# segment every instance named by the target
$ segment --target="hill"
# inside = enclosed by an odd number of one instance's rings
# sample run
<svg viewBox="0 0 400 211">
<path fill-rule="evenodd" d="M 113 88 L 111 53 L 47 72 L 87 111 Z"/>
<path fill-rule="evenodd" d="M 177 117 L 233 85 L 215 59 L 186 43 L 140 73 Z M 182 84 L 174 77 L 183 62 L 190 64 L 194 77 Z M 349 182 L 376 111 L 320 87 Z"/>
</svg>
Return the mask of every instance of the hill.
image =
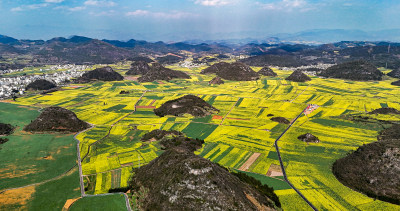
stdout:
<svg viewBox="0 0 400 211">
<path fill-rule="evenodd" d="M 9 135 L 13 132 L 14 128 L 11 124 L 0 123 L 0 136 L 5 135 Z"/>
<path fill-rule="evenodd" d="M 161 145 L 167 149 L 163 154 L 146 165 L 136 170 L 131 181 L 130 186 L 131 192 L 138 196 L 136 205 L 139 210 L 278 210 L 274 202 L 268 197 L 272 196 L 279 205 L 279 200 L 273 192 L 272 188 L 258 184 L 259 190 L 253 186 L 240 180 L 250 180 L 244 175 L 237 176 L 233 175 L 226 169 L 216 164 L 193 153 L 194 150 L 201 148 L 202 140 L 188 138 L 182 135 L 162 138 Z"/>
<path fill-rule="evenodd" d="M 125 73 L 127 74 L 125 75 L 141 75 L 146 74 L 149 70 L 150 72 L 150 66 L 146 63 L 148 62 L 142 61 L 135 61 L 131 63 L 131 67 L 129 71 Z"/>
<path fill-rule="evenodd" d="M 209 81 L 210 86 L 212 84 L 217 85 L 224 84 L 224 82 L 221 78 L 217 76 L 218 77 L 216 77 Z"/>
<path fill-rule="evenodd" d="M 357 61 L 355 61 L 347 62 L 330 67 L 320 73 L 320 77 L 321 76 L 329 78 L 334 78 L 354 80 L 358 81 L 377 80 L 382 80 L 383 73 L 377 69 L 374 65 L 368 62 L 361 60 Z"/>
<path fill-rule="evenodd" d="M 361 146 L 354 152 L 345 157 L 338 160 L 333 164 L 332 170 L 337 179 L 345 185 L 369 196 L 375 198 L 392 203 L 400 204 L 400 177 L 398 176 L 400 173 L 400 125 L 395 125 L 390 128 L 381 131 L 377 142 L 375 142 Z"/>
<path fill-rule="evenodd" d="M 386 75 L 396 78 L 400 78 L 400 68 L 393 70 Z"/>
<path fill-rule="evenodd" d="M 216 64 L 215 64 L 201 71 L 203 72 L 200 73 L 205 74 L 216 73 L 217 75 L 218 76 L 226 80 L 239 81 L 246 81 L 257 80 L 260 76 L 247 65 L 240 62 L 231 63 L 221 62 Z"/>
<path fill-rule="evenodd" d="M 216 63 L 206 68 L 201 71 L 201 74 L 215 74 L 221 70 L 226 67 L 229 67 L 230 65 L 229 63 L 223 62 L 218 62 L 220 63 Z"/>
<path fill-rule="evenodd" d="M 286 124 L 290 124 L 290 121 L 283 117 L 272 117 L 271 120 L 279 123 Z"/>
<path fill-rule="evenodd" d="M 267 67 L 263 67 L 262 69 L 258 71 L 258 75 L 259 74 L 266 76 L 271 76 L 276 77 L 277 75 L 271 68 Z"/>
<path fill-rule="evenodd" d="M 138 79 L 139 82 L 150 82 L 158 80 L 163 80 L 168 81 L 172 79 L 181 78 L 186 79 L 190 79 L 190 76 L 184 72 L 180 71 L 173 70 L 165 67 L 158 63 L 153 63 L 149 71 L 140 77 Z"/>
<path fill-rule="evenodd" d="M 56 85 L 54 83 L 47 80 L 41 79 L 39 79 L 32 82 L 26 86 L 26 90 L 48 90 L 56 87 Z"/>
<path fill-rule="evenodd" d="M 400 80 L 397 81 L 393 82 L 392 81 L 391 85 L 400 86 Z"/>
<path fill-rule="evenodd" d="M 85 73 L 80 77 L 76 79 L 76 82 L 79 83 L 85 83 L 89 82 L 93 80 L 110 81 L 119 81 L 123 80 L 123 76 L 122 76 L 118 73 L 114 71 L 111 67 L 107 66 L 105 67 L 97 68 L 91 71 Z"/>
<path fill-rule="evenodd" d="M 177 63 L 184 60 L 185 58 L 183 56 L 175 55 L 168 55 L 164 56 L 156 58 L 157 62 L 158 62 L 162 64 L 172 64 Z"/>
<path fill-rule="evenodd" d="M 296 82 L 303 82 L 310 81 L 311 79 L 310 77 L 305 74 L 301 71 L 299 70 L 295 70 L 290 76 L 285 79 L 288 80 Z"/>
<path fill-rule="evenodd" d="M 179 116 L 181 116 L 185 114 L 189 114 L 194 116 L 196 117 L 200 117 L 207 116 L 215 112 L 219 112 L 219 110 L 215 108 L 202 99 L 196 96 L 192 95 L 185 95 L 183 97 L 165 102 L 165 103 L 158 108 L 154 110 L 155 114 L 161 117 L 168 115 Z"/>
<path fill-rule="evenodd" d="M 77 37 L 69 40 L 67 39 L 55 39 L 45 42 L 39 50 L 31 49 L 31 50 L 34 55 L 34 61 L 39 63 L 54 64 L 66 63 L 83 64 L 89 63 L 94 64 L 109 64 L 124 60 L 130 57 L 132 53 L 128 50 L 121 48 L 115 46 L 105 42 L 99 40 L 87 38 L 88 39 Z"/>
<path fill-rule="evenodd" d="M 77 118 L 76 114 L 69 110 L 59 107 L 49 107 L 44 109 L 41 114 L 37 118 L 24 128 L 25 131 L 34 132 L 77 132 L 89 128 L 89 124 Z"/>
<path fill-rule="evenodd" d="M 298 139 L 304 142 L 307 142 L 318 143 L 321 141 L 318 139 L 319 138 L 310 133 L 308 133 L 298 136 Z"/>
<path fill-rule="evenodd" d="M 400 114 L 400 111 L 394 108 L 386 107 L 388 108 L 382 108 L 376 109 L 368 113 L 373 114 Z"/>
</svg>

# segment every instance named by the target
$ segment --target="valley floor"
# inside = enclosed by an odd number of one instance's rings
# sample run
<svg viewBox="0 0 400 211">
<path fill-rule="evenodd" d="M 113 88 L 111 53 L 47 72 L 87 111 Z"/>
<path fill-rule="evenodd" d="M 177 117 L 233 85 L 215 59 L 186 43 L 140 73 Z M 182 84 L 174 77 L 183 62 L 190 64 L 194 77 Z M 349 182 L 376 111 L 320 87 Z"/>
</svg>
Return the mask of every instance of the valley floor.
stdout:
<svg viewBox="0 0 400 211">
<path fill-rule="evenodd" d="M 393 210 L 400 209 L 400 206 L 372 199 L 341 184 L 332 173 L 331 168 L 334 161 L 355 150 L 361 145 L 376 141 L 377 133 L 383 128 L 377 123 L 366 123 L 349 121 L 343 115 L 364 115 L 383 120 L 400 121 L 400 116 L 367 114 L 367 112 L 383 107 L 392 107 L 400 110 L 400 88 L 390 85 L 393 80 L 389 79 L 379 82 L 358 82 L 312 77 L 312 81 L 305 83 L 297 83 L 284 80 L 291 72 L 274 70 L 278 73 L 278 77 L 263 77 L 258 81 L 244 82 L 227 81 L 222 85 L 207 85 L 214 76 L 199 74 L 202 68 L 189 69 L 172 66 L 170 68 L 187 72 L 193 79 L 144 83 L 128 80 L 117 82 L 95 82 L 90 84 L 65 86 L 59 91 L 44 95 L 32 95 L 17 99 L 13 105 L 2 103 L 0 105 L 38 109 L 52 105 L 64 107 L 76 113 L 79 118 L 94 125 L 92 129 L 79 134 L 76 138 L 80 141 L 80 153 L 82 161 L 82 175 L 86 194 L 102 194 L 127 186 L 133 169 L 146 164 L 162 153 L 159 144 L 155 142 L 145 143 L 140 141 L 141 136 L 149 131 L 157 129 L 182 131 L 190 137 L 204 139 L 206 144 L 196 154 L 234 170 L 243 171 L 274 188 L 285 210 L 307 210 L 311 209 L 305 202 L 284 180 L 274 142 L 285 130 L 287 126 L 270 120 L 271 117 L 283 117 L 292 121 L 310 104 L 320 105 L 311 113 L 300 116 L 280 139 L 279 144 L 280 154 L 289 180 L 318 210 L 374 210 L 378 209 Z M 60 175 L 73 166 L 76 159 L 75 142 L 70 134 L 53 140 L 51 135 L 42 134 L 58 144 L 44 143 L 40 144 L 42 140 L 30 139 L 28 144 L 38 148 L 29 151 L 40 158 L 60 149 L 65 158 L 52 155 L 54 164 L 46 164 L 43 169 L 37 168 L 27 173 L 30 168 L 24 167 L 24 172 L 10 179 L 0 179 L 1 190 L 35 183 Z M 195 118 L 191 116 L 177 117 L 170 116 L 157 117 L 152 110 L 167 101 L 181 97 L 186 94 L 197 95 L 219 110 L 218 114 L 202 118 Z M 35 191 L 25 190 L 26 194 L 46 194 L 39 187 L 51 191 L 50 183 L 57 183 L 66 180 L 65 185 L 70 184 L 66 189 L 71 189 L 70 195 L 57 205 L 64 206 L 66 200 L 79 197 L 78 168 L 74 168 L 65 177 L 34 187 Z M 8 150 L 22 146 L 11 146 L 21 138 L 21 145 L 27 146 L 24 134 L 17 132 L 14 136 L 20 136 L 2 145 L 0 152 L 3 165 L 10 165 L 11 159 L 22 159 L 32 155 L 15 154 L 13 158 L 5 156 Z M 320 143 L 304 143 L 296 138 L 304 133 L 311 133 L 321 139 Z M 21 127 L 38 114 L 36 110 L 30 110 L 35 113 L 18 125 Z M 23 202 L 21 206 L 30 206 L 30 200 Z M 57 160 L 69 160 L 58 165 Z M 15 113 L 13 117 L 26 118 Z M 81 207 L 79 199 L 74 206 Z M 74 176 L 76 180 L 71 181 L 70 176 Z M 120 94 L 124 90 L 129 94 Z M 30 150 L 19 150 L 25 153 Z M 0 172 L 4 175 L 11 172 Z M 13 169 L 5 166 L 1 168 Z"/>
</svg>

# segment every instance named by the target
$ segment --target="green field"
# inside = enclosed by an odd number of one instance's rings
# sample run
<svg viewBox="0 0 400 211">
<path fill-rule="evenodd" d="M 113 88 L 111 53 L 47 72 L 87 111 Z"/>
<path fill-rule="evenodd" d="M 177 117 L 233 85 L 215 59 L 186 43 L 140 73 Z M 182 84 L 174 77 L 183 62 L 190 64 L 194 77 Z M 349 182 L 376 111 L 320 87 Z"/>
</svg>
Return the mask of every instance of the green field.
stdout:
<svg viewBox="0 0 400 211">
<path fill-rule="evenodd" d="M 126 206 L 124 196 L 121 194 L 118 194 L 114 195 L 101 196 L 93 197 L 87 197 L 80 199 L 72 204 L 72 205 L 69 210 L 72 211 L 97 211 L 95 210 L 113 211 L 126 210 Z"/>
<path fill-rule="evenodd" d="M 81 143 L 80 148 L 82 157 L 88 152 L 88 156 L 82 161 L 83 173 L 88 190 L 85 194 L 97 194 L 108 193 L 111 189 L 127 187 L 133 169 L 148 163 L 163 152 L 157 142 L 146 143 L 140 141 L 141 136 L 149 131 L 157 129 L 182 131 L 190 137 L 205 139 L 205 145 L 195 153 L 228 168 L 238 170 L 242 168 L 250 175 L 275 188 L 285 210 L 306 210 L 311 208 L 284 182 L 276 169 L 272 176 L 267 176 L 273 166 L 280 166 L 274 145 L 276 139 L 288 126 L 270 120 L 271 117 L 284 117 L 290 121 L 300 114 L 309 103 L 321 106 L 308 116 L 302 115 L 282 138 L 279 145 L 285 167 L 290 181 L 320 210 L 373 210 L 377 207 L 394 210 L 399 210 L 399 206 L 373 199 L 352 190 L 338 182 L 331 171 L 332 163 L 362 145 L 376 141 L 376 136 L 381 127 L 377 124 L 367 124 L 348 120 L 344 115 L 361 115 L 383 120 L 400 121 L 400 115 L 373 115 L 366 112 L 383 107 L 392 107 L 400 110 L 399 98 L 400 88 L 390 85 L 394 79 L 388 79 L 378 82 L 360 82 L 312 77 L 312 81 L 305 83 L 288 82 L 284 79 L 292 72 L 275 70 L 279 76 L 270 78 L 264 77 L 257 81 L 242 82 L 226 81 L 223 85 L 209 86 L 207 82 L 215 76 L 198 74 L 204 67 L 191 69 L 174 66 L 170 68 L 187 72 L 191 75 L 192 79 L 164 81 L 160 83 L 140 83 L 126 80 L 122 82 L 104 82 L 84 85 L 84 87 L 64 87 L 62 91 L 54 92 L 48 95 L 38 95 L 19 98 L 15 104 L 28 106 L 37 108 L 54 105 L 62 106 L 75 112 L 79 118 L 95 125 L 93 129 L 82 133 L 77 137 Z M 221 111 L 217 114 L 203 118 L 195 118 L 189 115 L 178 117 L 169 116 L 157 117 L 152 110 L 167 101 L 181 97 L 186 94 L 197 95 Z M 319 138 L 322 142 L 308 144 L 298 141 L 297 136 L 310 132 Z M 119 95 L 121 90 L 130 91 L 125 95 Z M 250 162 L 250 158 L 255 156 L 254 162 Z"/>
<path fill-rule="evenodd" d="M 20 106 L 14 104 L 0 103 L 0 118 L 2 122 L 11 124 L 17 127 L 13 134 L 7 137 L 9 141 L 1 145 L 0 154 L 0 190 L 25 186 L 38 183 L 38 185 L 17 189 L 0 194 L 0 210 L 6 209 L 19 209 L 42 210 L 46 208 L 48 210 L 60 210 L 64 205 L 66 200 L 70 198 L 75 198 L 80 195 L 79 186 L 79 181 L 77 168 L 71 169 L 76 163 L 76 142 L 71 134 L 31 134 L 23 132 L 22 128 L 39 115 L 39 113 L 36 108 L 32 108 Z M 52 179 L 56 179 L 48 182 L 44 182 Z M 6 200 L 11 197 L 14 200 Z M 67 171 L 70 171 L 64 176 Z"/>
</svg>

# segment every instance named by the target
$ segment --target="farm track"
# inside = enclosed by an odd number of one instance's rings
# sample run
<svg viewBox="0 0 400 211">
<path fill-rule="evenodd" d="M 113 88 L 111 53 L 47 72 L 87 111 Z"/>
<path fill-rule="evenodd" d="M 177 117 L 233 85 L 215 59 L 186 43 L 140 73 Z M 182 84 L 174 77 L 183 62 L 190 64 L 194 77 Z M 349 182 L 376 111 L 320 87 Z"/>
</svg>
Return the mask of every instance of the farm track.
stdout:
<svg viewBox="0 0 400 211">
<path fill-rule="evenodd" d="M 239 97 L 237 101 L 235 103 L 227 113 L 223 119 L 222 120 L 220 124 L 218 125 L 222 125 L 225 120 L 227 117 L 237 104 L 241 98 Z"/>
<path fill-rule="evenodd" d="M 284 166 L 279 149 L 278 144 L 278 142 L 280 139 L 291 127 L 303 113 L 305 111 L 303 110 L 289 125 L 285 130 L 275 141 L 275 146 L 278 156 L 284 179 L 290 187 L 297 192 L 297 193 L 312 209 L 317 211 L 318 210 L 303 194 L 288 180 L 286 172 Z"/>
</svg>

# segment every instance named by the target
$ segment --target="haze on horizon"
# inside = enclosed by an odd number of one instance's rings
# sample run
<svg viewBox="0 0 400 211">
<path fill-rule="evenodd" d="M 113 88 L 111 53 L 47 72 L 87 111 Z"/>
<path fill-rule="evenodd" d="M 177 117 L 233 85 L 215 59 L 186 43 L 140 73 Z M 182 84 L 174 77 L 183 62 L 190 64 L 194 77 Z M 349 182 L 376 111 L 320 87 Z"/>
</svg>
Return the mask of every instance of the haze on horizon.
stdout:
<svg viewBox="0 0 400 211">
<path fill-rule="evenodd" d="M 223 39 L 253 37 L 264 37 L 280 33 L 291 33 L 313 29 L 352 29 L 370 31 L 400 28 L 400 2 L 395 0 L 387 0 L 383 1 L 373 0 L 260 0 L 253 1 L 249 0 L 146 0 L 139 1 L 123 0 L 88 0 L 84 1 L 72 0 L 0 0 L 0 34 L 14 37 L 20 39 L 48 39 L 61 36 L 79 35 L 102 39 L 110 39 L 127 40 L 132 38 L 153 41 L 161 40 L 166 41 L 172 40 L 176 41 L 194 39 Z"/>
</svg>

